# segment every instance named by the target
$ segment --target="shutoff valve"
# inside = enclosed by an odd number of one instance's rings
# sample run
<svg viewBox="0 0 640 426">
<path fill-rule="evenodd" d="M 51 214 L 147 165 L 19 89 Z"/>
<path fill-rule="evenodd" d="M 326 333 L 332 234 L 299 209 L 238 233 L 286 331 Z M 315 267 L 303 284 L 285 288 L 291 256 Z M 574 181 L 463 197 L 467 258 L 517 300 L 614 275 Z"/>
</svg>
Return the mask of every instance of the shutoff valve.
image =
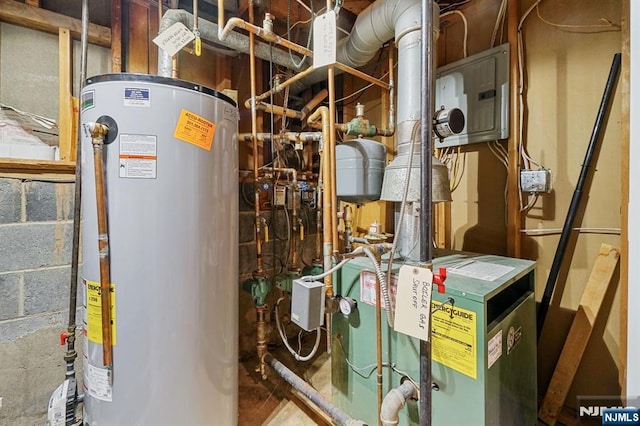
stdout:
<svg viewBox="0 0 640 426">
<path fill-rule="evenodd" d="M 444 267 L 440 267 L 439 270 L 438 274 L 433 274 L 433 282 L 437 287 L 437 292 L 443 294 L 446 290 L 445 285 L 444 283 L 447 277 L 446 268 Z"/>
</svg>

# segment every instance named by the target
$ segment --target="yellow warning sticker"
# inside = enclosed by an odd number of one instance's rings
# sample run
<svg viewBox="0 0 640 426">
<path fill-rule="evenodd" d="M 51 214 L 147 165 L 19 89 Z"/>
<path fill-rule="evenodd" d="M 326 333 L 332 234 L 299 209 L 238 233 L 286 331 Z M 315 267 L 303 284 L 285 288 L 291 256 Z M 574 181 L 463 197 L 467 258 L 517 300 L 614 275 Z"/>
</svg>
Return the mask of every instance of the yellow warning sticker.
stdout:
<svg viewBox="0 0 640 426">
<path fill-rule="evenodd" d="M 476 324 L 477 320 L 475 312 L 447 304 L 442 305 L 438 302 L 432 302 L 432 359 L 465 375 L 477 380 L 477 337 Z"/>
<path fill-rule="evenodd" d="M 200 116 L 182 108 L 174 133 L 175 138 L 195 145 L 206 150 L 210 150 L 213 140 L 216 128 L 215 124 Z"/>
<path fill-rule="evenodd" d="M 102 329 L 102 307 L 100 282 L 85 280 L 86 288 L 87 335 L 87 338 L 94 343 L 103 344 Z M 116 310 L 115 285 L 111 283 L 110 291 L 111 305 L 112 345 L 116 346 Z"/>
</svg>

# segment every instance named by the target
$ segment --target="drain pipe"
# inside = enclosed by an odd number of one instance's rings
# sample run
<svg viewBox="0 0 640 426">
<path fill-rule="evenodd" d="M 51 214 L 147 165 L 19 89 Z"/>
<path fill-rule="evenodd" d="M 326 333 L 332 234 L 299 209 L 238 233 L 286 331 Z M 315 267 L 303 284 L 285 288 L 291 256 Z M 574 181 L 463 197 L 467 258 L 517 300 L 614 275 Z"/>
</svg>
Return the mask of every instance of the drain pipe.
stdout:
<svg viewBox="0 0 640 426">
<path fill-rule="evenodd" d="M 388 392 L 383 401 L 380 411 L 380 420 L 384 426 L 393 426 L 398 424 L 399 420 L 398 413 L 404 406 L 408 399 L 415 399 L 418 397 L 416 387 L 410 380 L 405 380 L 399 387 L 395 388 Z"/>
<path fill-rule="evenodd" d="M 342 426 L 366 426 L 366 423 L 353 418 L 325 398 L 315 389 L 267 352 L 264 357 L 264 362 L 269 364 L 277 374 L 294 388 L 301 393 L 323 412 L 329 416 L 333 421 Z"/>
<path fill-rule="evenodd" d="M 198 17 L 198 29 L 202 40 L 217 44 L 241 53 L 249 53 L 249 37 L 243 34 L 232 32 L 222 41 L 218 39 L 218 34 L 219 26 L 216 24 Z M 287 68 L 294 69 L 294 61 L 300 62 L 301 58 L 292 53 L 290 58 L 289 52 L 278 49 L 273 49 L 269 43 L 260 42 L 256 42 L 255 51 L 255 55 L 259 58 L 268 61 L 272 61 L 277 64 Z M 180 22 L 188 27 L 192 25 L 194 18 L 192 14 L 184 10 L 178 9 L 170 9 L 165 12 L 160 24 L 159 33 L 161 33 L 175 23 Z M 172 57 L 165 52 L 163 48 L 158 48 L 158 75 L 166 77 L 172 77 Z"/>
</svg>

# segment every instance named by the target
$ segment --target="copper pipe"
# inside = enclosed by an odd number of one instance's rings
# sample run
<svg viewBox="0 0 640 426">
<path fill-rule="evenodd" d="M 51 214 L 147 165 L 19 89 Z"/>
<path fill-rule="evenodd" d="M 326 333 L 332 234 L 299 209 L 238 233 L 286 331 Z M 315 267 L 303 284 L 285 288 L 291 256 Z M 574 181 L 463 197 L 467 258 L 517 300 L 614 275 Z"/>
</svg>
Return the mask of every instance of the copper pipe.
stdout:
<svg viewBox="0 0 640 426">
<path fill-rule="evenodd" d="M 251 117 L 253 161 L 254 180 L 257 182 L 259 178 L 258 146 L 257 133 L 257 115 L 255 98 L 256 96 L 256 75 L 255 52 L 255 37 L 253 33 L 249 33 L 250 81 L 251 101 Z M 260 212 L 260 192 L 257 185 L 254 192 L 255 231 L 256 247 L 256 275 L 264 275 L 263 266 L 261 229 L 262 223 Z M 253 23 L 254 15 L 253 2 L 249 1 L 249 20 Z"/>
<path fill-rule="evenodd" d="M 394 69 L 394 46 L 392 41 L 389 46 L 388 61 L 389 85 L 389 107 L 387 125 L 387 129 L 377 129 L 376 135 L 385 137 L 389 137 L 394 135 L 395 131 L 395 92 Z"/>
<path fill-rule="evenodd" d="M 259 102 L 256 107 L 259 110 L 278 115 L 299 120 L 303 120 L 303 114 L 299 111 L 275 105 L 270 104 L 265 102 Z M 250 109 L 250 99 L 244 102 L 246 107 Z"/>
<path fill-rule="evenodd" d="M 321 176 L 318 187 L 322 192 L 323 239 L 323 249 L 324 269 L 328 270 L 332 268 L 332 254 L 333 250 L 332 239 L 332 234 L 333 218 L 331 214 L 332 208 L 331 201 L 331 197 L 326 195 L 330 193 L 329 184 L 325 178 L 329 176 L 330 162 L 327 142 L 330 137 L 329 109 L 323 106 L 318 108 L 307 120 L 309 124 L 316 122 L 320 117 L 322 120 L 322 139 L 323 143 L 320 149 L 322 161 Z M 333 286 L 332 275 L 327 275 L 324 279 L 326 297 L 333 297 Z"/>
<path fill-rule="evenodd" d="M 309 112 L 318 106 L 328 95 L 327 89 L 323 89 L 315 95 L 300 111 L 302 115 L 301 119 L 304 120 Z"/>
<path fill-rule="evenodd" d="M 292 168 L 275 168 L 269 167 L 269 171 L 273 172 L 277 172 L 289 174 L 292 176 L 293 183 L 297 185 L 297 175 L 298 173 L 296 169 Z"/>
<path fill-rule="evenodd" d="M 333 65 L 341 70 L 357 77 L 368 82 L 378 86 L 388 91 L 390 88 L 389 84 L 385 82 L 356 69 L 350 67 L 341 63 L 337 62 Z"/>
<path fill-rule="evenodd" d="M 296 75 L 275 86 L 270 90 L 256 97 L 256 103 L 261 102 L 269 98 L 273 95 L 279 93 L 287 87 L 313 73 L 314 69 L 310 67 L 305 70 L 296 74 Z"/>
<path fill-rule="evenodd" d="M 267 340 L 267 336 L 266 307 L 256 307 L 256 348 L 259 361 L 260 359 L 259 369 L 262 379 L 267 379 L 266 369 L 266 365 L 264 361 L 264 356 L 268 353 Z"/>
<path fill-rule="evenodd" d="M 269 141 L 273 139 L 286 140 L 294 142 L 312 142 L 321 140 L 322 132 L 287 132 L 283 134 L 259 133 L 256 136 L 257 140 L 262 142 Z M 243 142 L 251 142 L 253 136 L 249 133 L 242 133 L 238 135 L 238 141 Z"/>
<path fill-rule="evenodd" d="M 264 29 L 253 24 L 253 21 L 250 17 L 250 22 L 247 22 L 240 18 L 234 17 L 228 21 L 222 30 L 220 30 L 221 27 L 219 23 L 219 32 L 218 36 L 220 40 L 223 40 L 237 27 L 244 29 L 250 33 L 258 36 L 265 40 L 301 54 L 305 56 L 312 57 L 313 53 L 311 50 L 283 38 L 272 32 L 265 31 Z"/>
<path fill-rule="evenodd" d="M 92 139 L 94 158 L 94 167 L 97 211 L 98 239 L 98 245 L 100 272 L 101 307 L 102 327 L 103 365 L 108 367 L 112 366 L 113 360 L 111 314 L 111 300 L 109 250 L 108 228 L 107 217 L 106 196 L 104 180 L 103 159 L 103 152 L 104 138 L 108 131 L 108 127 L 98 123 L 91 125 L 90 131 Z"/>
<path fill-rule="evenodd" d="M 158 27 L 159 29 L 162 27 L 163 9 L 163 0 L 158 0 Z"/>
<path fill-rule="evenodd" d="M 297 195 L 297 183 L 294 176 L 294 183 L 292 187 L 292 224 L 291 249 L 292 253 L 291 260 L 291 265 L 287 266 L 289 271 L 299 271 L 300 269 L 298 263 L 298 243 L 297 245 L 298 237 L 298 215 L 297 208 L 298 210 Z"/>
<path fill-rule="evenodd" d="M 330 129 L 329 138 L 329 172 L 327 176 L 330 183 L 330 197 L 332 228 L 332 242 L 333 252 L 337 253 L 339 244 L 337 224 L 337 211 L 338 207 L 337 202 L 336 177 L 336 148 L 335 117 L 336 112 L 335 103 L 335 70 L 333 66 L 329 66 L 328 71 L 329 101 L 329 125 Z"/>
</svg>

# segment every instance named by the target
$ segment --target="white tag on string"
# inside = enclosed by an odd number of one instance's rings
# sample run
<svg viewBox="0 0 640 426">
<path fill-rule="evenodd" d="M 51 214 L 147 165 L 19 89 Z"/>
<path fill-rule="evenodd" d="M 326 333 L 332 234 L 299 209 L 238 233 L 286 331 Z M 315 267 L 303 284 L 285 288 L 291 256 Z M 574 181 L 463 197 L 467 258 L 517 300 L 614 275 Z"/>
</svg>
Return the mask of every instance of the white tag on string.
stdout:
<svg viewBox="0 0 640 426">
<path fill-rule="evenodd" d="M 174 56 L 179 51 L 193 40 L 195 39 L 195 35 L 183 24 L 180 22 L 176 22 L 167 29 L 154 38 L 153 41 L 156 45 L 163 49 L 169 56 Z"/>
<path fill-rule="evenodd" d="M 336 13 L 332 10 L 318 17 L 314 20 L 313 27 L 314 40 L 313 45 L 313 67 L 317 68 L 336 63 L 336 41 L 337 37 L 336 22 Z"/>
<path fill-rule="evenodd" d="M 432 271 L 426 268 L 405 265 L 400 268 L 397 287 L 394 327 L 395 331 L 426 341 L 428 340 L 428 329 L 430 321 L 431 307 L 431 294 L 433 278 Z"/>
</svg>

